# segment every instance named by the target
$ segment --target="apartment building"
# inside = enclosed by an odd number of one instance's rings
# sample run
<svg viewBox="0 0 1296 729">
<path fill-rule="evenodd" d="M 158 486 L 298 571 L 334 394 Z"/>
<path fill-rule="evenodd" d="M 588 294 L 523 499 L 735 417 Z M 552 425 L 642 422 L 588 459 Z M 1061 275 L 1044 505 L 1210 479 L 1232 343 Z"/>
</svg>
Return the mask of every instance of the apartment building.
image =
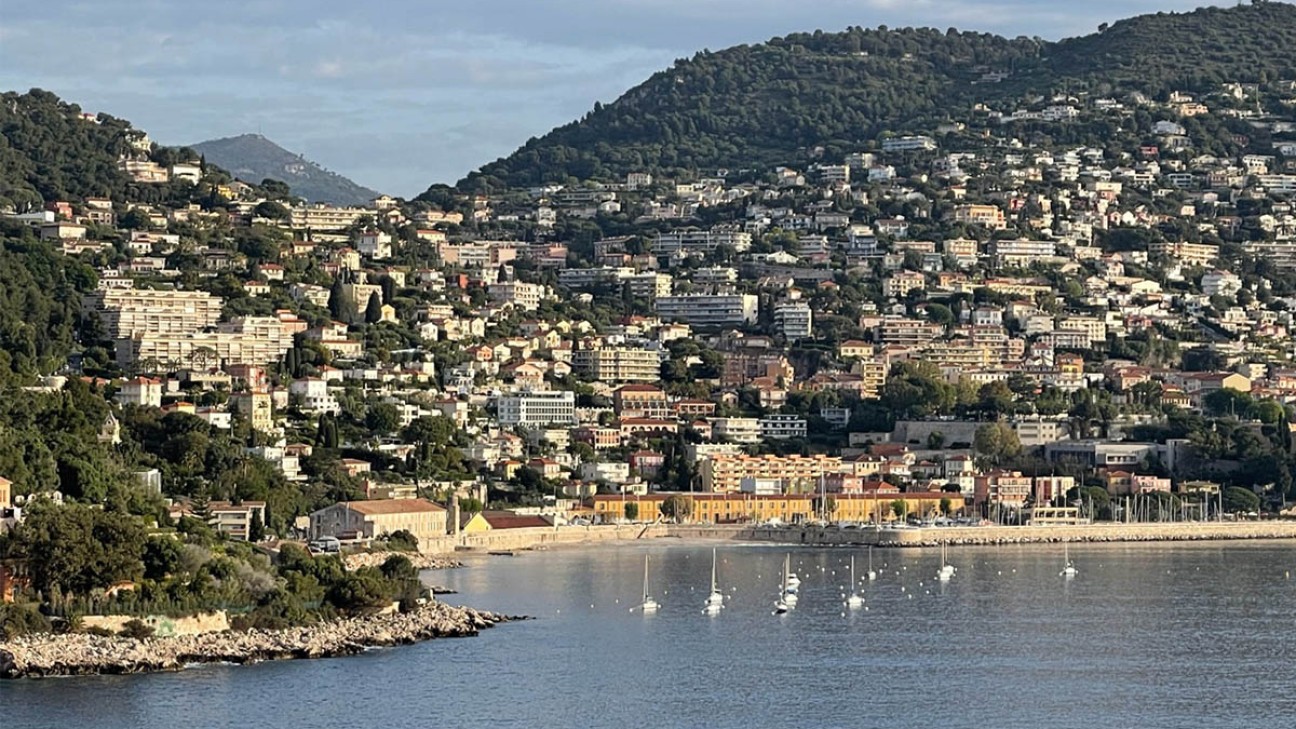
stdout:
<svg viewBox="0 0 1296 729">
<path fill-rule="evenodd" d="M 750 294 L 692 294 L 659 297 L 654 304 L 655 311 L 661 318 L 672 321 L 677 321 L 700 327 L 739 326 L 756 323 L 758 314 L 758 297 Z"/>
<path fill-rule="evenodd" d="M 1007 267 L 1024 267 L 1056 256 L 1056 244 L 1052 241 L 1040 241 L 1024 239 L 992 241 L 990 245 L 991 253 L 997 265 Z"/>
<path fill-rule="evenodd" d="M 143 334 L 184 335 L 215 325 L 220 319 L 223 301 L 207 292 L 197 291 L 149 290 L 113 288 L 95 291 L 85 297 L 83 306 L 87 312 L 97 315 L 107 338 L 118 339 Z"/>
<path fill-rule="evenodd" d="M 511 304 L 526 311 L 533 311 L 538 309 L 546 290 L 544 285 L 519 282 L 493 283 L 488 289 L 491 299 L 498 302 Z"/>
<path fill-rule="evenodd" d="M 1181 241 L 1154 241 L 1149 244 L 1148 251 L 1149 256 L 1166 258 L 1188 266 L 1203 267 L 1208 266 L 1211 262 L 1219 257 L 1219 247 L 1215 245 L 1192 243 Z"/>
<path fill-rule="evenodd" d="M 797 415 L 783 414 L 774 414 L 761 419 L 758 422 L 761 439 L 781 439 L 804 438 L 807 434 L 807 420 Z"/>
<path fill-rule="evenodd" d="M 723 417 L 712 420 L 712 438 L 717 441 L 724 440 L 739 444 L 751 444 L 758 443 L 761 438 L 761 432 L 759 420 L 754 418 Z"/>
<path fill-rule="evenodd" d="M 280 361 L 293 345 L 293 334 L 304 329 L 304 323 L 294 319 L 286 321 L 279 317 L 242 317 L 216 326 L 214 330 L 167 334 L 141 334 L 116 340 L 115 352 L 118 363 L 125 368 L 147 361 L 153 361 L 166 366 L 235 364 L 269 365 Z"/>
<path fill-rule="evenodd" d="M 709 230 L 685 229 L 662 233 L 653 241 L 651 249 L 655 255 L 668 255 L 697 252 L 709 252 L 721 246 L 729 247 L 738 252 L 750 250 L 752 243 L 752 233 L 729 227 L 717 227 Z"/>
<path fill-rule="evenodd" d="M 637 382 L 655 382 L 661 378 L 661 360 L 660 351 L 654 350 L 623 348 L 602 348 L 587 350 L 575 350 L 572 355 L 572 367 L 591 380 L 608 383 Z"/>
<path fill-rule="evenodd" d="M 881 147 L 883 152 L 928 151 L 937 149 L 937 143 L 932 137 L 921 135 L 907 135 L 903 136 L 884 138 L 881 142 Z"/>
<path fill-rule="evenodd" d="M 357 207 L 336 207 L 320 204 L 314 205 L 302 205 L 294 207 L 290 210 L 290 224 L 295 229 L 310 229 L 316 231 L 325 231 L 346 229 L 356 223 L 361 217 L 374 215 L 375 211 L 367 208 Z"/>
<path fill-rule="evenodd" d="M 943 335 L 945 330 L 942 325 L 917 319 L 893 316 L 888 316 L 882 319 L 880 327 L 880 335 L 881 341 L 887 344 L 894 344 L 906 346 L 914 346 L 928 343 Z"/>
<path fill-rule="evenodd" d="M 724 493 L 739 492 L 744 479 L 771 480 L 780 483 L 782 493 L 809 493 L 818 489 L 820 479 L 827 474 L 841 472 L 841 461 L 839 457 L 822 455 L 804 456 L 797 455 L 782 457 L 770 455 L 757 456 L 716 454 L 699 460 L 698 467 L 702 490 L 707 492 Z"/>
<path fill-rule="evenodd" d="M 437 246 L 438 255 L 443 265 L 467 268 L 478 268 L 495 267 L 515 261 L 518 256 L 518 246 L 510 242 L 486 241 L 459 243 L 444 243 Z"/>
<path fill-rule="evenodd" d="M 527 391 L 500 396 L 496 402 L 498 423 L 506 427 L 524 426 L 529 427 L 563 424 L 576 424 L 577 420 L 575 410 L 575 394 L 570 391 Z"/>
<path fill-rule="evenodd" d="M 813 315 L 809 304 L 801 301 L 789 301 L 776 304 L 774 310 L 774 323 L 788 341 L 794 341 L 812 336 L 813 330 Z"/>
</svg>

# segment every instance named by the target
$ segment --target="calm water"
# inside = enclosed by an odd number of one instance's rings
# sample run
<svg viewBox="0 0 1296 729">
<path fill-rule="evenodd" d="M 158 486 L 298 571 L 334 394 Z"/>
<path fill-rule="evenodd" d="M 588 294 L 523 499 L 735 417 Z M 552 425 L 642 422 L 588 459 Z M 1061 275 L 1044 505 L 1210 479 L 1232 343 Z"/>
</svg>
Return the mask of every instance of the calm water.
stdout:
<svg viewBox="0 0 1296 729">
<path fill-rule="evenodd" d="M 761 545 L 720 548 L 720 582 L 731 595 L 728 609 L 712 619 L 699 612 L 709 580 L 710 547 L 657 544 L 541 553 L 477 562 L 472 568 L 431 575 L 459 591 L 461 603 L 541 618 L 488 631 L 478 638 L 438 641 L 341 659 L 272 663 L 246 667 L 205 666 L 179 674 L 0 682 L 0 727 L 381 727 L 883 727 L 1162 728 L 1203 727 L 1272 729 L 1296 723 L 1296 578 L 1296 553 L 1283 544 L 1080 546 L 1070 552 L 1081 573 L 1072 582 L 1060 579 L 1061 551 L 1050 547 L 963 548 L 948 554 L 960 572 L 946 585 L 935 583 L 939 551 L 874 551 L 879 580 L 862 588 L 869 610 L 845 614 L 841 602 L 850 550 L 792 550 L 792 560 L 803 581 L 799 608 L 784 617 L 770 614 L 785 550 Z M 643 554 L 653 555 L 652 592 L 664 606 L 655 617 L 628 610 L 640 600 Z M 861 578 L 866 552 L 856 551 Z"/>
</svg>

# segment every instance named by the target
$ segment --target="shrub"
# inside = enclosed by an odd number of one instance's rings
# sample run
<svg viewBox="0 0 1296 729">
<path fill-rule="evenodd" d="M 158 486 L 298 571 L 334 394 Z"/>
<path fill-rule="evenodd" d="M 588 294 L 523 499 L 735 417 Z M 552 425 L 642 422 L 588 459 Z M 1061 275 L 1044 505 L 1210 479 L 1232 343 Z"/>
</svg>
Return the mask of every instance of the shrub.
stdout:
<svg viewBox="0 0 1296 729">
<path fill-rule="evenodd" d="M 53 628 L 48 618 L 40 613 L 33 605 L 0 605 L 0 634 L 7 640 L 20 636 L 35 633 L 51 632 Z"/>
<path fill-rule="evenodd" d="M 144 640 L 153 636 L 155 629 L 138 619 L 132 619 L 125 624 L 119 634 L 120 636 L 137 640 Z"/>
</svg>

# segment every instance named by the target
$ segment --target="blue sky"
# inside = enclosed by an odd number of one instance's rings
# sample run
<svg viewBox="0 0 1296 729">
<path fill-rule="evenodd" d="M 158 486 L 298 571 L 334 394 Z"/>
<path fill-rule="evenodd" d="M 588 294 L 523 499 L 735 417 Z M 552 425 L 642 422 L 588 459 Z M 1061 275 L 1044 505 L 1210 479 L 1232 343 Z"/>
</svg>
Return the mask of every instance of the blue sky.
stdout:
<svg viewBox="0 0 1296 729">
<path fill-rule="evenodd" d="M 0 90 L 47 89 L 90 110 L 127 118 L 162 143 L 179 144 L 258 131 L 287 148 L 372 188 L 411 197 L 435 182 L 453 183 L 463 174 L 588 111 L 595 101 L 609 102 L 653 72 L 703 48 L 718 49 L 796 31 L 879 25 L 948 27 L 1055 39 L 1091 32 L 1099 23 L 1145 12 L 1190 10 L 1206 0 L 548 0 L 369 0 L 227 0 L 204 3 L 169 0 L 6 0 L 0 20 Z"/>
</svg>

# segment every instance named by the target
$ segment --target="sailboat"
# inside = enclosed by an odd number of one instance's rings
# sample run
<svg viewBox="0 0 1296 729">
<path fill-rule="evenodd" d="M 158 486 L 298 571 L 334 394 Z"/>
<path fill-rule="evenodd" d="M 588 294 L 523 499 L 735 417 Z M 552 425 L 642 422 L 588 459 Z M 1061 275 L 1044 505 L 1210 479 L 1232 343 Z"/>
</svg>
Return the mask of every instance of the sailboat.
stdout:
<svg viewBox="0 0 1296 729">
<path fill-rule="evenodd" d="M 1059 576 L 1067 578 L 1075 577 L 1078 573 L 1078 571 L 1069 559 L 1069 544 L 1064 542 L 1064 566 Z"/>
<path fill-rule="evenodd" d="M 864 600 L 858 593 L 856 589 L 855 558 L 853 554 L 851 557 L 851 568 L 850 572 L 851 578 L 851 592 L 846 601 L 846 607 L 853 609 L 857 609 L 863 606 Z"/>
<path fill-rule="evenodd" d="M 937 576 L 939 581 L 944 582 L 949 581 L 955 573 L 956 568 L 946 562 L 946 545 L 942 542 L 941 549 L 941 567 Z"/>
<path fill-rule="evenodd" d="M 877 573 L 873 570 L 872 552 L 872 548 L 870 545 L 868 552 L 869 568 L 867 574 L 867 579 L 870 581 L 874 581 L 877 577 Z"/>
<path fill-rule="evenodd" d="M 723 608 L 724 595 L 718 590 L 716 573 L 717 557 L 716 551 L 713 547 L 713 561 L 711 575 L 711 588 L 708 597 L 704 606 L 704 613 L 710 615 L 717 615 Z"/>
<path fill-rule="evenodd" d="M 785 594 L 794 595 L 798 592 L 801 581 L 795 573 L 788 571 L 785 578 Z M 790 569 L 790 554 L 787 557 Z"/>
<path fill-rule="evenodd" d="M 648 588 L 649 578 L 649 556 L 645 554 L 644 566 L 643 599 L 640 608 L 643 613 L 654 613 L 658 610 L 659 605 L 654 599 L 649 596 Z"/>
<path fill-rule="evenodd" d="M 796 605 L 796 594 L 788 592 L 790 569 L 790 555 L 786 555 L 783 572 L 783 578 L 781 586 L 779 599 L 776 601 L 774 610 L 775 614 L 784 614 L 790 611 Z"/>
</svg>

